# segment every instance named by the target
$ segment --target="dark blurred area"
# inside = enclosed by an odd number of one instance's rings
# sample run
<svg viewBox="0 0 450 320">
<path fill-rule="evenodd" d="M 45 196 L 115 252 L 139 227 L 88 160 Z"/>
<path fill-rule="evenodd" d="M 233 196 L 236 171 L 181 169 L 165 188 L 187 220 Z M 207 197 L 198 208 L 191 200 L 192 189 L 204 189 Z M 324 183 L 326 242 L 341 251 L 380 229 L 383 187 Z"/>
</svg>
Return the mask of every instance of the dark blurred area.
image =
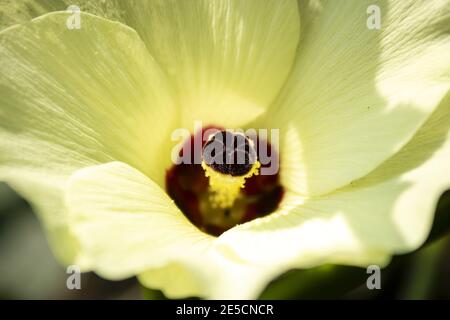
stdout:
<svg viewBox="0 0 450 320">
<path fill-rule="evenodd" d="M 92 273 L 81 274 L 81 289 L 69 290 L 66 285 L 66 279 L 71 275 L 66 273 L 66 269 L 58 264 L 52 254 L 47 244 L 43 230 L 28 204 L 4 184 L 0 184 L 0 299 L 141 299 L 141 289 L 136 279 L 132 279 L 115 282 L 104 280 Z"/>
<path fill-rule="evenodd" d="M 448 221 L 450 217 L 450 192 L 448 191 L 441 198 L 438 205 L 436 217 L 429 241 L 417 251 L 406 255 L 394 257 L 390 265 L 382 270 L 381 283 L 381 290 L 368 290 L 366 286 L 367 273 L 365 269 L 339 266 L 324 266 L 307 270 L 293 270 L 274 280 L 262 294 L 261 299 L 312 299 L 316 298 L 347 299 L 450 299 L 450 238 L 447 233 Z M 92 273 L 81 274 L 81 290 L 69 290 L 66 285 L 67 278 L 71 275 L 66 273 L 66 269 L 58 264 L 50 251 L 40 224 L 28 204 L 4 184 L 0 184 L 0 299 L 142 299 L 160 299 L 165 297 L 159 292 L 150 290 L 143 291 L 135 279 L 114 282 L 105 280 Z"/>
</svg>

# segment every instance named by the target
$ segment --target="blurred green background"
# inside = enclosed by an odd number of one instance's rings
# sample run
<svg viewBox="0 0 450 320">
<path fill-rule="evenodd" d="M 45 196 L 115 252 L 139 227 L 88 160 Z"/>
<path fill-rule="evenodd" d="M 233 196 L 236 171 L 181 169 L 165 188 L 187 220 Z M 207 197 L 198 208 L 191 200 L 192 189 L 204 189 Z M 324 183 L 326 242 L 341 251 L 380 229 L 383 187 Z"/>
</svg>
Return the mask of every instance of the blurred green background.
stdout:
<svg viewBox="0 0 450 320">
<path fill-rule="evenodd" d="M 58 264 L 52 254 L 46 241 L 44 233 L 36 217 L 27 203 L 4 184 L 0 184 L 0 299 L 138 299 L 142 296 L 140 287 L 135 279 L 116 282 L 103 280 L 92 273 L 82 274 L 81 279 L 81 290 L 69 290 L 66 286 L 67 275 L 66 269 Z"/>
<path fill-rule="evenodd" d="M 450 238 L 448 234 L 450 223 L 450 190 L 441 197 L 437 207 L 436 216 L 430 238 L 424 246 L 415 252 L 394 258 L 391 264 L 381 272 L 381 290 L 368 290 L 366 286 L 368 275 L 365 269 L 339 266 L 324 266 L 307 270 L 293 270 L 274 280 L 262 294 L 261 299 L 313 299 L 317 298 L 360 299 L 450 299 Z M 37 219 L 26 202 L 5 185 L 0 183 L 0 299 L 142 299 L 160 299 L 165 298 L 159 291 L 143 290 L 135 279 L 113 282 L 102 279 L 92 273 L 83 274 L 81 278 L 81 290 L 69 290 L 66 286 L 67 275 L 66 269 L 58 264 L 52 255 L 46 242 L 44 234 Z"/>
</svg>

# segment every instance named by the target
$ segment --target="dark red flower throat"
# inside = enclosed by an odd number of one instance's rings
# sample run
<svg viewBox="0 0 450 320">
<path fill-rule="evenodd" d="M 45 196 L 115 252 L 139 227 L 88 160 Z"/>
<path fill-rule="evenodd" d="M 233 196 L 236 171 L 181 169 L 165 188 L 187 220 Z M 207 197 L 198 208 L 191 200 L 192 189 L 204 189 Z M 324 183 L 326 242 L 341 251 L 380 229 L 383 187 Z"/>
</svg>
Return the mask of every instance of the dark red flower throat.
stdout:
<svg viewBox="0 0 450 320">
<path fill-rule="evenodd" d="M 202 158 L 202 150 L 196 150 L 195 145 L 201 145 L 203 149 L 208 142 L 203 133 L 212 129 L 220 131 L 224 129 L 212 126 L 208 126 L 191 136 L 185 143 L 179 154 L 180 159 L 186 151 L 190 158 L 190 164 L 184 163 L 172 166 L 166 173 L 166 188 L 169 195 L 189 220 L 201 230 L 212 235 L 217 236 L 236 225 L 267 215 L 277 208 L 285 192 L 279 181 L 279 174 L 269 175 L 255 175 L 247 179 L 244 188 L 240 189 L 239 195 L 231 207 L 225 209 L 213 205 L 210 200 L 209 182 L 204 170 L 198 160 Z M 269 143 L 265 142 L 267 146 L 267 151 L 271 159 L 275 159 L 274 152 Z M 266 164 L 261 164 L 261 168 L 270 167 L 270 163 Z M 258 146 L 260 142 L 258 137 L 254 144 Z M 259 159 L 259 148 L 256 148 L 256 154 Z"/>
</svg>

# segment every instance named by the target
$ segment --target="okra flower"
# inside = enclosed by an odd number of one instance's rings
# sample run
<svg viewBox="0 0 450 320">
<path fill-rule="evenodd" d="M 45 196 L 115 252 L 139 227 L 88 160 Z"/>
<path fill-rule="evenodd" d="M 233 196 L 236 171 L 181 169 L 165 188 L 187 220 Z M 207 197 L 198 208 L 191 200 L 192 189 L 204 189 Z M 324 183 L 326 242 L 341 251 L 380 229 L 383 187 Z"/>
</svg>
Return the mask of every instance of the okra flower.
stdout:
<svg viewBox="0 0 450 320">
<path fill-rule="evenodd" d="M 51 12 L 0 32 L 0 177 L 31 202 L 41 220 L 56 256 L 65 264 L 78 264 L 85 271 L 91 270 L 108 279 L 120 279 L 137 275 L 144 286 L 161 289 L 170 297 L 253 298 L 275 277 L 292 268 L 307 268 L 327 263 L 354 265 L 387 264 L 392 255 L 417 249 L 427 237 L 438 197 L 450 186 L 450 55 L 450 1 L 374 1 L 214 0 L 142 1 L 81 2 L 80 28 L 67 29 L 68 12 Z M 171 158 L 173 144 L 171 133 L 178 128 L 192 128 L 194 121 L 218 128 L 256 128 L 279 129 L 280 143 L 271 143 L 281 162 L 276 181 L 263 181 L 261 185 L 281 189 L 273 203 L 257 206 L 257 214 L 214 233 L 190 214 L 199 211 L 201 222 L 215 212 L 205 199 L 200 201 L 207 209 L 191 210 L 189 205 L 200 200 L 194 192 L 193 203 L 185 197 L 206 176 L 186 175 L 187 192 L 180 183 Z M 367 28 L 367 8 L 374 3 L 381 11 L 381 29 Z M 28 12 L 2 12 L 3 25 L 16 20 L 23 21 Z M 28 5 L 39 10 L 65 9 L 68 4 L 56 5 L 30 1 Z M 234 196 L 218 204 L 232 207 Z M 239 193 L 245 200 L 247 184 Z"/>
</svg>

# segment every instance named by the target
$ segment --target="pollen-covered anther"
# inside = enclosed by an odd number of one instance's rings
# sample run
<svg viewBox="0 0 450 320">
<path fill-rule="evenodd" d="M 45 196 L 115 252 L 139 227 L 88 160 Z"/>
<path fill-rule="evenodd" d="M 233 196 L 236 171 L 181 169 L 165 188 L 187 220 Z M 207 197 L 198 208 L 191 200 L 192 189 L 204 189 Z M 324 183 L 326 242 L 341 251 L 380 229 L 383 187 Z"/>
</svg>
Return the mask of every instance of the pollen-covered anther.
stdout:
<svg viewBox="0 0 450 320">
<path fill-rule="evenodd" d="M 248 138 L 242 133 L 234 133 L 230 131 L 220 131 L 210 136 L 203 149 L 202 156 L 202 166 L 205 171 L 205 175 L 209 178 L 210 198 L 213 207 L 227 208 L 232 206 L 234 202 L 239 195 L 240 189 L 244 187 L 246 179 L 259 174 L 260 164 L 258 160 L 253 141 Z"/>
</svg>

